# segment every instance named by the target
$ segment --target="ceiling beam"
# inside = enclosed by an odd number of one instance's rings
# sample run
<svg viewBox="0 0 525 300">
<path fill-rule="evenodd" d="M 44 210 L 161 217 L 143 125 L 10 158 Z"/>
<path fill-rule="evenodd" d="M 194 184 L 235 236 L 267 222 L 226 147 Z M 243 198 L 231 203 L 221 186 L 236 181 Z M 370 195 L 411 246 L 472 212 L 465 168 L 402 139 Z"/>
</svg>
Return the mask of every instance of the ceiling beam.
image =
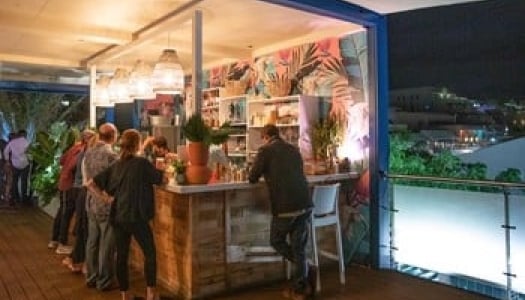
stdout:
<svg viewBox="0 0 525 300">
<path fill-rule="evenodd" d="M 157 38 L 163 34 L 167 34 L 179 28 L 191 25 L 192 9 L 202 2 L 204 0 L 191 0 L 172 11 L 137 30 L 133 33 L 131 41 L 125 44 L 114 47 L 108 47 L 96 54 L 82 60 L 81 64 L 86 67 L 102 63 L 105 61 L 115 59 L 134 50 L 139 47 Z"/>
</svg>

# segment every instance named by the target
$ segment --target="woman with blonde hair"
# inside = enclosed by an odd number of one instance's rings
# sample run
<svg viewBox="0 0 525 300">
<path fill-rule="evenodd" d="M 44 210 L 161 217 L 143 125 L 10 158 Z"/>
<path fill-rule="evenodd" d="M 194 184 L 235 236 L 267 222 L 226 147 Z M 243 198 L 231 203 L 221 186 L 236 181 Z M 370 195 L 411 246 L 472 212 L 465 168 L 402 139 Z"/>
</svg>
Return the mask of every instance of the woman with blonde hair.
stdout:
<svg viewBox="0 0 525 300">
<path fill-rule="evenodd" d="M 93 178 L 88 184 L 88 188 L 112 203 L 110 218 L 114 228 L 117 252 L 117 259 L 116 274 L 123 300 L 131 299 L 129 293 L 129 279 L 128 260 L 131 241 L 131 237 L 135 238 L 144 255 L 144 272 L 147 284 L 146 299 L 153 300 L 156 296 L 156 251 L 152 231 L 149 224 L 154 215 L 154 196 L 153 185 L 163 183 L 163 172 L 157 169 L 145 158 L 138 155 L 141 144 L 141 135 L 137 130 L 129 129 L 122 134 L 120 141 L 120 158 L 110 167 Z"/>
</svg>

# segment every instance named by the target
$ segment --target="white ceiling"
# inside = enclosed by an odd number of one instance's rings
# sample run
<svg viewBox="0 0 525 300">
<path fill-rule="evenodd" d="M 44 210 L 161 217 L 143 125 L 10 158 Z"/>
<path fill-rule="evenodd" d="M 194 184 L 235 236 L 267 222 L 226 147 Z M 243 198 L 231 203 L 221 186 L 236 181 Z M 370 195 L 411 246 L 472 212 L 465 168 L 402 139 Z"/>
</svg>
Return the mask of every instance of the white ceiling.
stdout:
<svg viewBox="0 0 525 300">
<path fill-rule="evenodd" d="M 162 49 L 169 47 L 177 49 L 184 67 L 189 69 L 191 62 L 192 13 L 197 8 L 203 11 L 203 63 L 208 66 L 228 60 L 245 58 L 306 42 L 359 30 L 360 26 L 252 0 L 90 0 L 3 0 L 0 10 L 0 80 L 11 80 L 86 83 L 86 65 L 96 64 L 99 69 L 110 70 L 119 65 L 131 67 L 136 59 L 143 59 L 152 63 L 157 59 Z M 420 8 L 473 1 L 477 0 L 345 0 L 383 14 Z M 175 12 L 183 6 L 191 6 L 180 14 Z M 114 48 L 101 54 L 108 47 Z"/>
</svg>

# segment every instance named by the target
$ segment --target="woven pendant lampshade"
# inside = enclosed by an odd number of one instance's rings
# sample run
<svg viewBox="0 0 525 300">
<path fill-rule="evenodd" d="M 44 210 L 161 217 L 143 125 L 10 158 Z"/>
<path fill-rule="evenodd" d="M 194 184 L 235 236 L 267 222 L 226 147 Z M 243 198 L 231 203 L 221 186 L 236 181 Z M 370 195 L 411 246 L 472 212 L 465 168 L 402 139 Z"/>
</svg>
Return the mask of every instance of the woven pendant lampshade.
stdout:
<svg viewBox="0 0 525 300">
<path fill-rule="evenodd" d="M 123 68 L 117 68 L 111 81 L 109 87 L 110 101 L 114 103 L 126 103 L 133 102 L 133 98 L 130 97 L 129 92 L 129 74 L 127 70 Z"/>
<path fill-rule="evenodd" d="M 181 94 L 184 88 L 184 73 L 178 57 L 176 51 L 172 49 L 165 49 L 160 57 L 153 70 L 152 79 L 153 92 L 160 94 Z"/>
<path fill-rule="evenodd" d="M 100 107 L 113 107 L 114 103 L 110 101 L 109 88 L 110 81 L 111 79 L 108 75 L 103 75 L 97 80 L 95 88 L 95 97 L 93 103 L 93 105 Z"/>
<path fill-rule="evenodd" d="M 137 60 L 131 72 L 129 80 L 129 91 L 132 98 L 136 99 L 151 100 L 155 99 L 155 94 L 153 91 L 151 83 L 152 68 L 147 63 L 142 60 Z"/>
</svg>

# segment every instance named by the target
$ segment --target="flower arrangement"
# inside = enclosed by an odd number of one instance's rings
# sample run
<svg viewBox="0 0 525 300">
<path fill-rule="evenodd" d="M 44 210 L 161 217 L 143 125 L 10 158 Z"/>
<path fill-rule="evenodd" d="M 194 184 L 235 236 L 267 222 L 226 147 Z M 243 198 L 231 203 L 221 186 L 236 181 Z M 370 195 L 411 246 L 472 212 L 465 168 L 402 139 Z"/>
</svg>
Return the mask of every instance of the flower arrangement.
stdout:
<svg viewBox="0 0 525 300">
<path fill-rule="evenodd" d="M 184 174 L 186 170 L 186 163 L 183 161 L 179 159 L 178 159 L 174 161 L 172 165 L 173 165 L 174 170 L 176 174 Z"/>
</svg>

